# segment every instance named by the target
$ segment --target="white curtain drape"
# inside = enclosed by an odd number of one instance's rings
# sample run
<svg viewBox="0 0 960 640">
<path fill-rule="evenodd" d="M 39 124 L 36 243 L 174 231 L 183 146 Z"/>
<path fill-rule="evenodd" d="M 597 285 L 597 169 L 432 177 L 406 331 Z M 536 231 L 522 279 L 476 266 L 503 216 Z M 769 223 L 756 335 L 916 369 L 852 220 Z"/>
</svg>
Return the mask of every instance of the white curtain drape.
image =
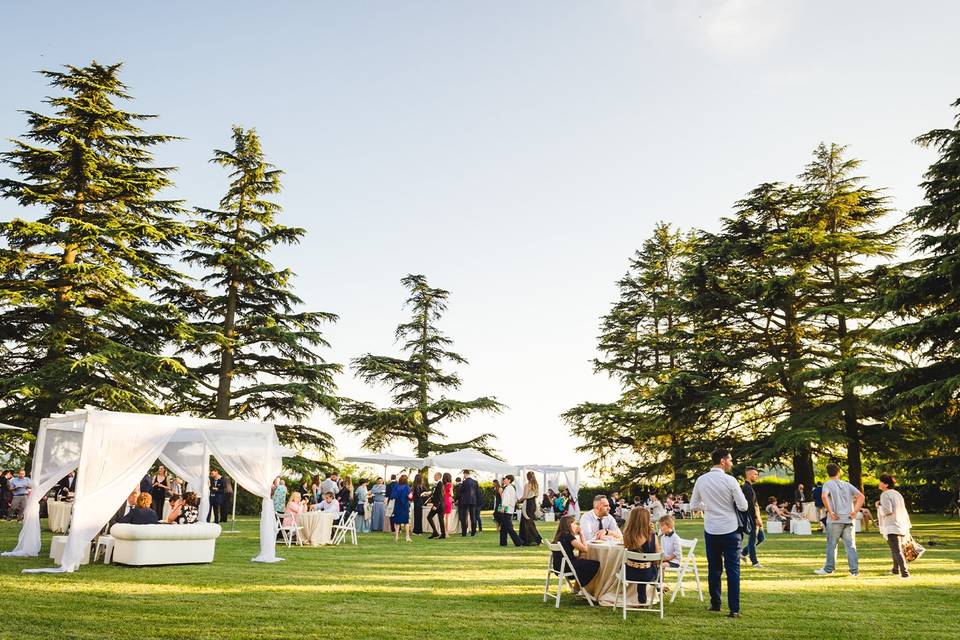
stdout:
<svg viewBox="0 0 960 640">
<path fill-rule="evenodd" d="M 34 486 L 25 506 L 23 522 L 16 547 L 11 551 L 2 553 L 5 556 L 38 556 L 41 548 L 40 499 L 62 478 L 79 466 L 81 454 L 82 431 L 54 429 L 49 429 L 42 424 L 37 438 L 31 478 Z"/>
<path fill-rule="evenodd" d="M 169 442 L 164 448 L 159 459 L 175 474 L 187 482 L 190 490 L 196 492 L 200 496 L 199 517 L 201 522 L 206 522 L 209 506 L 209 452 L 204 441 L 194 441 L 190 442 Z"/>
<path fill-rule="evenodd" d="M 205 431 L 205 440 L 210 451 L 236 483 L 262 499 L 260 526 L 260 553 L 251 560 L 258 562 L 276 562 L 283 559 L 276 556 L 276 536 L 274 508 L 270 493 L 273 479 L 280 475 L 282 464 L 281 449 L 274 430 L 267 431 L 251 432 L 238 429 L 237 431 L 219 431 L 214 434 Z"/>
<path fill-rule="evenodd" d="M 144 420 L 135 423 L 126 414 L 94 413 L 84 424 L 82 451 L 78 473 L 73 513 L 68 537 L 59 568 L 27 570 L 23 572 L 74 572 L 80 565 L 81 560 L 89 553 L 91 540 L 109 519 L 139 480 L 149 469 L 178 428 L 173 421 Z"/>
<path fill-rule="evenodd" d="M 577 517 L 580 513 L 579 494 L 579 471 L 575 470 L 563 472 L 567 483 L 567 487 L 575 501 L 575 506 L 570 512 Z"/>
</svg>

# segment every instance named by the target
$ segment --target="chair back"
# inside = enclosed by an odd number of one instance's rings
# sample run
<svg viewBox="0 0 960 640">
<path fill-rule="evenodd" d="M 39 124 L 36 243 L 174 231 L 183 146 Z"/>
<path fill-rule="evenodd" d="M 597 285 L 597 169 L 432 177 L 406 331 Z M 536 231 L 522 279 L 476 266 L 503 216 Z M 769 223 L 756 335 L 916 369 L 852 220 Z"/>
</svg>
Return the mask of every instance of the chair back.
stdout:
<svg viewBox="0 0 960 640">
<path fill-rule="evenodd" d="M 662 553 L 648 553 L 636 552 L 627 550 L 624 554 L 624 560 L 627 560 L 635 562 L 658 562 L 662 560 Z"/>
</svg>

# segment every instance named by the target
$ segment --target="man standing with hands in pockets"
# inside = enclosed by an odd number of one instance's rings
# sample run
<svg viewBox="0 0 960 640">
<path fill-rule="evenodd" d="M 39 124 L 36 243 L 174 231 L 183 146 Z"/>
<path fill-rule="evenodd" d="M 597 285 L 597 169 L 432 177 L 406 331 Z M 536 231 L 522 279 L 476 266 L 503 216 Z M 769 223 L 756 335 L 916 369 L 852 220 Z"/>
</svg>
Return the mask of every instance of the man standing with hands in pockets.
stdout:
<svg viewBox="0 0 960 640">
<path fill-rule="evenodd" d="M 716 449 L 711 455 L 713 466 L 710 471 L 700 476 L 696 481 L 690 500 L 691 509 L 703 511 L 704 518 L 705 551 L 708 563 L 708 581 L 710 600 L 708 611 L 720 612 L 721 608 L 721 578 L 725 568 L 727 576 L 727 595 L 730 618 L 740 618 L 740 560 L 742 536 L 740 530 L 740 523 L 737 511 L 747 511 L 748 505 L 741 487 L 733 476 L 729 474 L 733 466 L 731 453 L 725 449 Z"/>
<path fill-rule="evenodd" d="M 827 513 L 826 524 L 826 559 L 823 568 L 815 570 L 816 575 L 828 575 L 834 572 L 836 561 L 836 550 L 839 540 L 843 539 L 850 575 L 855 577 L 859 575 L 858 560 L 853 523 L 865 499 L 864 494 L 851 484 L 840 479 L 841 469 L 836 463 L 828 463 L 826 469 L 830 479 L 823 485 L 822 498 Z"/>
</svg>

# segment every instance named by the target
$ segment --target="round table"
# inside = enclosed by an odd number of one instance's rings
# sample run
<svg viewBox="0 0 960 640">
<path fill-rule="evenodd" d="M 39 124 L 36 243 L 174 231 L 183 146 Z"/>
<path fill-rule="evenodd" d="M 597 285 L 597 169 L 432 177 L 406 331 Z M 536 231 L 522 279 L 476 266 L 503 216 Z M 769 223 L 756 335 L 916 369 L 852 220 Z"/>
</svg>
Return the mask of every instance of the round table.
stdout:
<svg viewBox="0 0 960 640">
<path fill-rule="evenodd" d="M 451 513 L 447 515 L 444 521 L 447 535 L 453 535 L 454 532 L 459 533 L 460 529 L 458 510 L 457 506 L 453 505 Z M 428 520 L 428 516 L 432 508 L 432 505 L 425 505 L 421 514 L 421 523 L 422 529 L 425 533 L 431 531 L 430 525 Z M 413 521 L 414 513 L 411 505 L 411 524 Z"/>
<path fill-rule="evenodd" d="M 332 541 L 332 535 L 334 523 L 336 517 L 332 512 L 309 511 L 296 515 L 297 524 L 302 528 L 303 542 L 310 545 L 315 546 L 330 544 Z"/>
<path fill-rule="evenodd" d="M 625 548 L 621 542 L 593 542 L 587 544 L 589 550 L 586 558 L 599 561 L 600 568 L 597 574 L 585 588 L 594 597 L 601 606 L 618 606 L 617 596 L 618 584 L 618 574 L 624 561 Z M 640 606 L 637 594 L 637 585 L 630 584 L 627 592 L 628 606 Z"/>
<path fill-rule="evenodd" d="M 73 502 L 47 500 L 48 522 L 48 529 L 56 533 L 65 533 L 68 531 L 72 513 Z"/>
</svg>

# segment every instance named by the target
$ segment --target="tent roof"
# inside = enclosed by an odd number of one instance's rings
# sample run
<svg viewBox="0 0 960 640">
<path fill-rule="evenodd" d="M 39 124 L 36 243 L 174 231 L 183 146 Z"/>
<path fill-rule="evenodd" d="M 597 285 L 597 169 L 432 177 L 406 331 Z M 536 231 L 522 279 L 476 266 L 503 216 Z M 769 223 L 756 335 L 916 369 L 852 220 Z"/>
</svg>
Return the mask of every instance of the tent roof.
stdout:
<svg viewBox="0 0 960 640">
<path fill-rule="evenodd" d="M 574 466 L 552 465 L 547 465 L 527 464 L 520 467 L 523 469 L 547 473 L 556 472 L 579 471 L 579 467 Z"/>
<path fill-rule="evenodd" d="M 518 467 L 492 457 L 474 448 L 467 448 L 458 451 L 430 456 L 425 459 L 425 465 L 449 469 L 463 469 L 503 474 L 517 473 Z"/>
<path fill-rule="evenodd" d="M 360 456 L 351 456 L 344 458 L 345 461 L 358 463 L 384 465 L 385 466 L 395 466 L 416 468 L 420 468 L 424 466 L 424 459 L 415 457 L 389 453 L 377 453 L 373 454 Z"/>
</svg>

